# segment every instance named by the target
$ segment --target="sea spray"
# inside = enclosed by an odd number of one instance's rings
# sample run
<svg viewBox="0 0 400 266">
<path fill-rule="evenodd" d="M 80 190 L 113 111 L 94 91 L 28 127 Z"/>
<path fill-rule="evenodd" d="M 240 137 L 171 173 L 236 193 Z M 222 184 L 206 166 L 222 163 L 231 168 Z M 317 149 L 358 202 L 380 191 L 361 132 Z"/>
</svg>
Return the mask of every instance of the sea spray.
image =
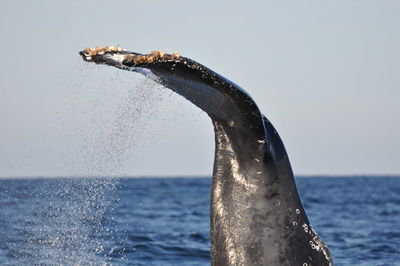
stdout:
<svg viewBox="0 0 400 266">
<path fill-rule="evenodd" d="M 82 88 L 80 83 L 78 88 L 72 88 L 66 108 L 70 114 L 71 127 L 65 130 L 66 139 L 73 140 L 73 144 L 66 152 L 67 162 L 71 162 L 71 176 L 117 176 L 126 175 L 124 169 L 133 164 L 137 156 L 136 150 L 140 150 L 146 142 L 154 133 L 147 131 L 162 105 L 170 97 L 165 97 L 169 91 L 163 90 L 161 86 L 150 80 L 139 75 L 133 79 L 131 73 L 115 72 L 111 78 L 104 71 L 94 71 L 86 70 L 93 73 L 94 78 L 88 88 Z"/>
<path fill-rule="evenodd" d="M 157 112 L 157 103 L 163 98 L 157 85 L 148 79 L 140 78 L 136 81 L 129 77 L 129 85 L 123 83 L 128 80 L 123 78 L 122 74 L 116 73 L 114 78 L 108 79 L 103 76 L 96 79 L 97 86 L 86 88 L 78 81 L 77 86 L 71 88 L 65 110 L 74 124 L 63 123 L 65 144 L 68 148 L 63 156 L 65 163 L 69 164 L 70 176 L 75 177 L 62 179 L 52 183 L 51 179 L 42 181 L 46 189 L 37 193 L 36 215 L 24 218 L 27 226 L 34 229 L 24 233 L 26 249 L 26 254 L 15 254 L 18 261 L 26 263 L 31 262 L 39 264 L 86 265 L 99 265 L 108 263 L 112 257 L 118 256 L 123 261 L 124 246 L 129 247 L 131 244 L 123 232 L 118 232 L 118 226 L 113 217 L 113 207 L 119 199 L 117 195 L 118 181 L 115 177 L 123 174 L 121 170 L 127 164 L 133 161 L 132 155 L 144 134 L 149 117 L 154 117 Z M 119 234 L 118 240 L 114 237 Z M 25 228 L 20 228 L 23 233 Z"/>
<path fill-rule="evenodd" d="M 34 200 L 26 203 L 35 208 L 33 215 L 25 218 L 25 228 L 29 228 L 29 233 L 25 237 L 25 254 L 18 255 L 21 262 L 33 262 L 37 264 L 51 265 L 55 264 L 64 265 L 99 265 L 107 261 L 106 255 L 113 247 L 105 244 L 104 239 L 113 242 L 113 220 L 103 218 L 113 210 L 109 208 L 117 199 L 113 198 L 116 184 L 108 179 L 88 178 L 84 179 L 72 178 L 54 179 L 30 180 L 27 189 Z M 29 189 L 33 188 L 40 188 L 36 191 Z M 39 181 L 42 186 L 35 186 Z M 26 229 L 21 228 L 21 233 Z"/>
</svg>

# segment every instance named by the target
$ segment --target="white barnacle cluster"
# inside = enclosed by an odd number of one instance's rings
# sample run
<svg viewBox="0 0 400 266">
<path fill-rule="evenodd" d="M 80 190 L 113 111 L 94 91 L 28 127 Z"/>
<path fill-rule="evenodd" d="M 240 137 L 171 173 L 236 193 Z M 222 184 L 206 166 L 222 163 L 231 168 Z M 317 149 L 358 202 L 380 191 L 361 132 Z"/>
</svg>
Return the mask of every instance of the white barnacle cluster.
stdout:
<svg viewBox="0 0 400 266">
<path fill-rule="evenodd" d="M 320 249 L 320 245 L 319 247 L 318 243 L 314 242 L 315 239 L 313 238 L 314 239 L 310 241 L 311 248 L 316 250 L 317 251 L 321 250 Z"/>
<path fill-rule="evenodd" d="M 320 241 L 318 236 L 312 228 L 308 228 L 310 229 L 309 232 L 312 237 L 312 241 L 311 239 L 310 242 L 309 242 L 311 246 L 311 248 L 317 250 L 315 251 L 319 251 L 321 248 L 321 246 L 322 242 Z"/>
<path fill-rule="evenodd" d="M 107 52 L 113 52 L 126 51 L 126 50 L 119 47 L 111 46 L 98 46 L 100 47 L 92 48 L 88 48 L 84 49 L 85 54 L 89 56 L 99 55 L 103 54 Z"/>
<path fill-rule="evenodd" d="M 111 46 L 98 46 L 100 47 L 92 48 L 85 48 L 81 53 L 85 61 L 92 61 L 93 58 L 92 57 L 105 54 L 107 52 L 119 52 L 126 51 L 126 50 L 119 47 Z"/>
<path fill-rule="evenodd" d="M 308 225 L 305 223 L 302 225 L 303 230 L 304 228 L 305 233 L 308 233 L 309 231 Z"/>
<path fill-rule="evenodd" d="M 135 64 L 146 64 L 153 63 L 157 61 L 164 60 L 170 60 L 174 61 L 180 59 L 181 57 L 182 56 L 178 53 L 167 54 L 167 53 L 159 51 L 155 50 L 157 51 L 151 51 L 151 53 L 147 55 L 138 55 L 132 56 L 132 59 Z"/>
<path fill-rule="evenodd" d="M 307 230 L 308 230 L 310 235 L 313 236 L 309 243 L 310 243 L 311 248 L 317 251 L 318 252 L 322 252 L 329 263 L 329 265 L 333 265 L 331 256 L 330 255 L 328 252 L 328 249 L 324 242 L 320 239 L 318 235 L 312 228 L 307 226 Z M 304 224 L 303 227 L 304 229 Z"/>
</svg>

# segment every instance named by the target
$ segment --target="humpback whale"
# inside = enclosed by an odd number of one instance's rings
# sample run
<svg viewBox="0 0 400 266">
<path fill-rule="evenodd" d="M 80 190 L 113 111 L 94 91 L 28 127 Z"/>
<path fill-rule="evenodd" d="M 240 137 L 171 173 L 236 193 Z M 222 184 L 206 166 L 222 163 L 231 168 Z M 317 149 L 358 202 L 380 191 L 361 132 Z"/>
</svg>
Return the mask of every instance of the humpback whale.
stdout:
<svg viewBox="0 0 400 266">
<path fill-rule="evenodd" d="M 79 53 L 85 61 L 103 64 L 143 74 L 184 97 L 207 113 L 213 123 L 215 134 L 215 157 L 212 182 L 210 217 L 211 259 L 212 265 L 288 265 L 292 266 L 333 265 L 333 260 L 327 246 L 312 228 L 302 204 L 296 186 L 289 159 L 281 139 L 272 124 L 260 111 L 253 99 L 239 86 L 197 62 L 176 53 L 170 54 L 154 51 L 149 54 L 143 54 L 127 51 L 118 47 L 106 47 L 87 48 Z"/>
</svg>

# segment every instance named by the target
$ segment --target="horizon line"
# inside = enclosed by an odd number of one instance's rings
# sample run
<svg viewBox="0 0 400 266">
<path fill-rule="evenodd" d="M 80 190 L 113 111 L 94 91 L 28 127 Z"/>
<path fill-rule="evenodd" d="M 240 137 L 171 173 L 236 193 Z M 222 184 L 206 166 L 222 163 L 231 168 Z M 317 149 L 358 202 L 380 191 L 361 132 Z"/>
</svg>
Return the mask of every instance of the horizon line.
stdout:
<svg viewBox="0 0 400 266">
<path fill-rule="evenodd" d="M 74 175 L 60 176 L 40 175 L 35 176 L 0 176 L 0 179 L 21 179 L 19 180 L 28 179 L 92 179 L 103 179 L 107 178 L 118 179 L 152 179 L 167 178 L 165 179 L 180 178 L 184 179 L 187 178 L 212 178 L 212 175 L 103 175 L 99 176 L 91 175 Z M 400 178 L 400 174 L 336 174 L 300 174 L 293 177 L 298 178 Z"/>
</svg>

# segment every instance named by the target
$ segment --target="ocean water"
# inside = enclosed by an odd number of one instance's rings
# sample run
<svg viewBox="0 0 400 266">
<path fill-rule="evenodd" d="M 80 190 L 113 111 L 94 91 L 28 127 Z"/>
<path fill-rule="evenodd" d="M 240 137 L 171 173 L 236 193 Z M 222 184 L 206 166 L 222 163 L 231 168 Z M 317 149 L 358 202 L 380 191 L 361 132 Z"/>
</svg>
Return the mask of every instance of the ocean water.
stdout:
<svg viewBox="0 0 400 266">
<path fill-rule="evenodd" d="M 165 178 L 119 179 L 96 178 L 75 179 L 0 179 L 0 265 L 209 265 L 209 210 L 210 178 Z M 310 177 L 296 179 L 301 196 L 312 225 L 328 245 L 334 258 L 336 265 L 400 265 L 400 178 L 390 177 Z"/>
</svg>

